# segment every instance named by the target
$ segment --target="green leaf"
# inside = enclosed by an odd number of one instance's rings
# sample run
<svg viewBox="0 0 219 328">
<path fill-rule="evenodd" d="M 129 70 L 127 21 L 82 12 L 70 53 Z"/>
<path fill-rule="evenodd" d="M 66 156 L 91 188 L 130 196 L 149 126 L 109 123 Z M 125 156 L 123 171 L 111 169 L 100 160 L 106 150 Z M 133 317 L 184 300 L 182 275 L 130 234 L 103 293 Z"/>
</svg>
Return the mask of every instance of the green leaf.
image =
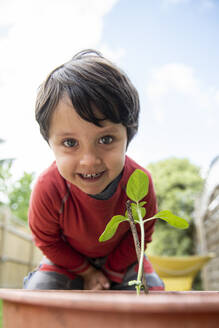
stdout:
<svg viewBox="0 0 219 328">
<path fill-rule="evenodd" d="M 137 211 L 137 207 L 138 205 L 135 203 L 131 203 L 132 216 L 133 216 L 135 222 L 139 222 L 139 219 Z M 146 214 L 146 209 L 143 207 L 139 206 L 140 209 L 142 218 L 144 218 L 144 217 Z M 128 214 L 126 210 L 125 216 L 128 217 Z M 141 203 L 145 203 L 147 202 L 143 202 Z"/>
<path fill-rule="evenodd" d="M 141 170 L 140 169 L 136 169 L 131 175 L 127 183 L 126 192 L 127 196 L 132 200 L 136 202 L 138 202 L 147 195 L 148 191 L 149 184 L 149 180 L 147 174 Z"/>
<path fill-rule="evenodd" d="M 165 221 L 172 226 L 176 228 L 183 229 L 187 229 L 189 226 L 189 224 L 187 220 L 182 218 L 175 215 L 171 212 L 167 210 L 159 212 L 156 214 L 155 214 L 153 218 L 156 218 L 161 219 Z"/>
<path fill-rule="evenodd" d="M 120 215 L 115 215 L 117 216 L 113 216 L 111 220 L 108 223 L 104 231 L 99 238 L 99 241 L 102 242 L 106 241 L 112 238 L 116 232 L 118 226 L 121 222 L 129 220 L 124 216 Z"/>
</svg>

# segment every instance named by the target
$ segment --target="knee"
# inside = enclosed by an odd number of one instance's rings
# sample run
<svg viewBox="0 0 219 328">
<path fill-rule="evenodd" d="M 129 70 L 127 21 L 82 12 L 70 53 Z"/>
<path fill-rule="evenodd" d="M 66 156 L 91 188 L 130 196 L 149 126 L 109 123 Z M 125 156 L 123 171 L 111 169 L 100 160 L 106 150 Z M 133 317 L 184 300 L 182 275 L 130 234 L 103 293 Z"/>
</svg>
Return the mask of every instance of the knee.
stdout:
<svg viewBox="0 0 219 328">
<path fill-rule="evenodd" d="M 66 289 L 64 285 L 64 280 L 61 276 L 54 272 L 53 272 L 34 271 L 36 272 L 31 272 L 28 276 L 24 278 L 23 288 L 25 289 L 32 290 L 41 290 L 62 289 Z"/>
</svg>

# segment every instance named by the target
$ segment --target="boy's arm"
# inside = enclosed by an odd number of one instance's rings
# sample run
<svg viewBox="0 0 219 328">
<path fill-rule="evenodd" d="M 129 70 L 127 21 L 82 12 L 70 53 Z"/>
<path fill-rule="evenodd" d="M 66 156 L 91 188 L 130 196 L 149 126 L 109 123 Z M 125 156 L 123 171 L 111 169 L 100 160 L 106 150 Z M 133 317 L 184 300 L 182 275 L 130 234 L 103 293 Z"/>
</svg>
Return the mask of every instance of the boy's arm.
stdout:
<svg viewBox="0 0 219 328">
<path fill-rule="evenodd" d="M 66 243 L 62 240 L 57 241 L 52 245 L 39 247 L 46 256 L 55 264 L 65 268 L 70 272 L 78 275 L 82 277 L 84 281 L 84 289 L 89 290 L 98 290 L 109 289 L 110 285 L 109 279 L 105 275 L 104 273 L 96 269 L 87 262 L 85 258 L 73 249 L 70 245 Z"/>
<path fill-rule="evenodd" d="M 28 217 L 29 219 L 29 224 L 36 246 L 40 248 L 45 256 L 55 264 L 68 270 L 72 271 L 72 273 L 79 274 L 87 270 L 90 266 L 85 257 L 70 246 L 64 239 L 62 233 L 60 221 L 60 206 L 62 199 L 60 196 L 59 191 L 55 184 L 43 179 L 39 179 L 36 184 L 31 195 Z"/>
<path fill-rule="evenodd" d="M 42 230 L 38 225 L 33 223 L 32 215 L 30 215 L 30 223 L 29 223 L 33 236 L 36 246 L 40 249 L 45 256 L 55 264 L 68 270 L 75 274 L 79 274 L 87 270 L 90 266 L 85 257 L 73 248 L 66 242 L 62 239 L 59 229 L 55 223 L 47 223 L 46 227 Z M 35 215 L 35 217 L 36 221 L 40 222 Z"/>
<path fill-rule="evenodd" d="M 81 254 L 72 248 L 69 244 L 64 241 L 60 239 L 52 244 L 42 246 L 38 246 L 46 257 L 50 260 L 55 264 L 66 269 L 67 270 L 75 274 L 79 275 L 84 272 L 89 268 L 91 267 L 91 266 L 82 254 Z"/>
<path fill-rule="evenodd" d="M 95 269 L 94 267 L 90 265 L 83 255 L 76 251 L 67 243 L 63 240 L 59 238 L 57 234 L 56 240 L 54 239 L 54 242 L 47 245 L 38 245 L 42 251 L 47 257 L 49 259 L 55 264 L 59 266 L 64 268 L 70 272 L 78 275 L 82 277 L 84 281 L 84 289 L 91 290 L 98 290 L 109 289 L 110 285 L 109 279 L 105 275 L 104 273 L 100 271 Z M 56 234 L 53 234 L 51 238 L 55 238 Z M 34 231 L 33 226 L 31 231 Z M 38 237 L 38 243 L 40 243 L 39 239 Z M 37 234 L 35 231 L 35 237 Z"/>
</svg>

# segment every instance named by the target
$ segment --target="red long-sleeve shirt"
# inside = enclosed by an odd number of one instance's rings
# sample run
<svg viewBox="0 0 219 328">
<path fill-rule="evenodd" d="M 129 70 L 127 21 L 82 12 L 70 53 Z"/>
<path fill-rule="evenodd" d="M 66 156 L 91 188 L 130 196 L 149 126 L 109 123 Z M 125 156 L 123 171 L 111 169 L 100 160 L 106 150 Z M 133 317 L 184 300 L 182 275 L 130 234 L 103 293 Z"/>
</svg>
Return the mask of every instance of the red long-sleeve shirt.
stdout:
<svg viewBox="0 0 219 328">
<path fill-rule="evenodd" d="M 29 223 L 36 244 L 49 259 L 55 264 L 77 274 L 84 271 L 89 265 L 86 259 L 87 257 L 91 258 L 106 257 L 105 272 L 111 280 L 121 281 L 122 277 L 126 271 L 127 267 L 136 261 L 136 254 L 130 227 L 128 222 L 121 223 L 114 237 L 108 241 L 100 243 L 98 240 L 112 216 L 121 214 L 125 215 L 127 197 L 125 190 L 128 178 L 135 169 L 138 168 L 146 172 L 149 178 L 149 191 L 144 200 L 147 202 L 146 206 L 146 217 L 150 217 L 154 215 L 157 210 L 155 194 L 151 178 L 150 173 L 126 156 L 124 169 L 122 177 L 113 196 L 106 200 L 98 200 L 86 194 L 78 188 L 64 179 L 59 173 L 55 162 L 43 173 L 39 177 L 34 187 L 31 197 L 29 211 Z M 155 221 L 153 220 L 145 224 L 145 242 L 150 243 Z"/>
</svg>

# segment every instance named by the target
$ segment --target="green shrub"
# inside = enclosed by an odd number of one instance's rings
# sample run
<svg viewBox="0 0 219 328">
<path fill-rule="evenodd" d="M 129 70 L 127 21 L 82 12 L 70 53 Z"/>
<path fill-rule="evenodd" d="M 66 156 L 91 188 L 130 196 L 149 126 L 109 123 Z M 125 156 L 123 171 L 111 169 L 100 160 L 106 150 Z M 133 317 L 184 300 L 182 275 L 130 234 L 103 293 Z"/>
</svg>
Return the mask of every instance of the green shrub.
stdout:
<svg viewBox="0 0 219 328">
<path fill-rule="evenodd" d="M 179 230 L 168 225 L 159 220 L 156 222 L 155 229 L 153 236 L 153 242 L 148 245 L 147 253 L 151 255 L 159 255 L 174 256 L 191 255 L 195 253 L 194 238 L 195 226 L 194 228 L 193 217 L 194 205 L 197 195 L 201 192 L 203 185 L 203 180 L 200 174 L 199 168 L 193 164 L 188 159 L 171 158 L 160 161 L 151 164 L 147 167 L 152 175 L 158 202 L 158 210 L 160 211 L 168 209 L 175 214 L 188 220 L 190 224 L 189 230 Z"/>
</svg>

